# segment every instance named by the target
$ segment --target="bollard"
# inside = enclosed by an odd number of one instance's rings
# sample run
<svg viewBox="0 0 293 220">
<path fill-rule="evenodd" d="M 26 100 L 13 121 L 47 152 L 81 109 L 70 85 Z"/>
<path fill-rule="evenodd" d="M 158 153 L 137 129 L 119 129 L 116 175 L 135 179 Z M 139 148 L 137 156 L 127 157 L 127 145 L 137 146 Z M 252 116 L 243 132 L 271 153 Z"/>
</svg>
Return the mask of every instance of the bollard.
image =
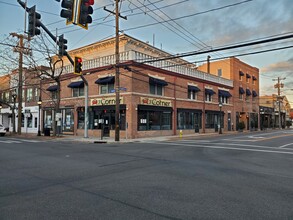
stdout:
<svg viewBox="0 0 293 220">
<path fill-rule="evenodd" d="M 179 136 L 181 139 L 183 135 L 183 131 L 181 129 L 179 132 Z"/>
</svg>

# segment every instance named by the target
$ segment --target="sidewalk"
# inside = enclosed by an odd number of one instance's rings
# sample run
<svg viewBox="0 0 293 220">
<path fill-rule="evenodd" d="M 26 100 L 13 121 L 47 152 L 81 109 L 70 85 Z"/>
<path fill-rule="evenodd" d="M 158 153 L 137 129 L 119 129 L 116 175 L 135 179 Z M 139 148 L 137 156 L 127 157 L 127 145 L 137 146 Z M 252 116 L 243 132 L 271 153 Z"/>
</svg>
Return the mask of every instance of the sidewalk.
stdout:
<svg viewBox="0 0 293 220">
<path fill-rule="evenodd" d="M 183 134 L 182 138 L 179 137 L 179 135 L 166 136 L 154 137 L 141 138 L 131 139 L 120 138 L 120 141 L 118 142 L 113 138 L 107 137 L 103 137 L 103 140 L 99 137 L 90 137 L 86 138 L 81 136 L 66 135 L 54 136 L 56 137 L 50 136 L 37 136 L 37 134 L 26 133 L 21 135 L 9 133 L 5 134 L 10 137 L 21 138 L 45 140 L 66 141 L 72 141 L 76 142 L 77 141 L 82 142 L 95 143 L 99 144 L 100 143 L 125 143 L 146 142 L 168 141 L 174 141 L 184 139 L 194 138 L 198 137 L 198 138 L 210 136 L 222 136 L 230 134 L 239 133 L 236 131 L 231 131 L 229 132 L 224 132 L 223 134 L 213 133 L 203 133 Z"/>
</svg>

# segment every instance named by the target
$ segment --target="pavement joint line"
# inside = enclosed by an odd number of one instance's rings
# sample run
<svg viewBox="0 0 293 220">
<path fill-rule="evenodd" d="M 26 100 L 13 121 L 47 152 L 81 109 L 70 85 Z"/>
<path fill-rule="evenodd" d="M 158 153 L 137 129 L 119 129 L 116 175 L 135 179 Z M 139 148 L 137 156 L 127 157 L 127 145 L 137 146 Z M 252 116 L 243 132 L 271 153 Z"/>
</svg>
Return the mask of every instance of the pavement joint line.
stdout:
<svg viewBox="0 0 293 220">
<path fill-rule="evenodd" d="M 279 148 L 270 148 L 273 149 L 277 149 L 275 150 L 266 150 L 258 149 L 240 148 L 227 147 L 217 146 L 212 146 L 198 145 L 194 145 L 171 143 L 165 143 L 159 142 L 156 144 L 167 145 L 185 146 L 191 147 L 204 148 L 221 149 L 231 150 L 248 151 L 261 152 L 270 153 L 287 154 L 292 154 L 293 156 L 293 152 L 285 151 L 278 151 Z"/>
</svg>

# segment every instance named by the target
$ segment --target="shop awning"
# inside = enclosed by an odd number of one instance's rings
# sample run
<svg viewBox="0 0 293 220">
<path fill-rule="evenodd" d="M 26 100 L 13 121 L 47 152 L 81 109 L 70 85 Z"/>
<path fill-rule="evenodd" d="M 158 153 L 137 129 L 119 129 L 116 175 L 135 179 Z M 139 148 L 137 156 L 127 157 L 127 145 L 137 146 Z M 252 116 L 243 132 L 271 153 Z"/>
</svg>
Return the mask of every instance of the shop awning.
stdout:
<svg viewBox="0 0 293 220">
<path fill-rule="evenodd" d="M 250 74 L 247 73 L 246 76 L 246 78 L 251 78 Z"/>
<path fill-rule="evenodd" d="M 66 87 L 73 88 L 80 88 L 84 87 L 84 82 L 83 81 L 80 81 L 76 82 L 72 82 Z"/>
<path fill-rule="evenodd" d="M 198 87 L 194 86 L 188 85 L 188 90 L 194 91 L 195 92 L 199 92 L 200 90 Z"/>
<path fill-rule="evenodd" d="M 239 87 L 239 92 L 240 94 L 244 94 L 245 92 L 243 88 L 241 87 Z"/>
<path fill-rule="evenodd" d="M 244 73 L 241 71 L 239 71 L 239 75 L 242 76 L 244 76 Z"/>
<path fill-rule="evenodd" d="M 251 95 L 251 91 L 248 89 L 246 89 L 246 95 L 249 96 Z"/>
<path fill-rule="evenodd" d="M 229 91 L 221 90 L 218 91 L 219 96 L 228 97 L 228 98 L 231 97 L 232 97 L 232 96 Z"/>
<path fill-rule="evenodd" d="M 149 79 L 149 83 L 152 84 L 164 86 L 167 86 L 168 84 L 165 80 L 161 80 L 161 79 L 150 77 Z"/>
<path fill-rule="evenodd" d="M 58 85 L 53 85 L 49 87 L 48 86 L 47 91 L 52 91 L 50 92 L 54 91 L 57 91 L 58 87 Z"/>
<path fill-rule="evenodd" d="M 101 78 L 100 78 L 94 82 L 97 84 L 103 84 L 101 85 L 109 84 L 113 84 L 115 81 L 115 77 L 113 76 L 109 76 Z"/>
<path fill-rule="evenodd" d="M 254 80 L 256 80 L 258 79 L 254 76 L 252 76 L 253 81 Z"/>
<path fill-rule="evenodd" d="M 205 89 L 205 93 L 208 94 L 212 95 L 216 93 L 211 89 Z"/>
<path fill-rule="evenodd" d="M 253 97 L 257 97 L 258 96 L 257 92 L 253 90 L 252 95 L 253 93 Z"/>
</svg>

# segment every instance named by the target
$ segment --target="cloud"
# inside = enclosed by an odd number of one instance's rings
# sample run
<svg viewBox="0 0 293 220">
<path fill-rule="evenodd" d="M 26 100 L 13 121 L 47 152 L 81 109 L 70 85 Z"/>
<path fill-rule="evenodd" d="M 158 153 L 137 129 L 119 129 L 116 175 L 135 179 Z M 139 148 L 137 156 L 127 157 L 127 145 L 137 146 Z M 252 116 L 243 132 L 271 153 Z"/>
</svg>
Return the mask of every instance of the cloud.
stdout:
<svg viewBox="0 0 293 220">
<path fill-rule="evenodd" d="M 291 70 L 292 72 L 293 66 L 293 57 L 287 60 L 288 61 L 283 61 L 271 64 L 261 69 L 261 72 L 266 73 L 275 72 L 286 73 L 288 72 L 289 74 Z"/>
</svg>

